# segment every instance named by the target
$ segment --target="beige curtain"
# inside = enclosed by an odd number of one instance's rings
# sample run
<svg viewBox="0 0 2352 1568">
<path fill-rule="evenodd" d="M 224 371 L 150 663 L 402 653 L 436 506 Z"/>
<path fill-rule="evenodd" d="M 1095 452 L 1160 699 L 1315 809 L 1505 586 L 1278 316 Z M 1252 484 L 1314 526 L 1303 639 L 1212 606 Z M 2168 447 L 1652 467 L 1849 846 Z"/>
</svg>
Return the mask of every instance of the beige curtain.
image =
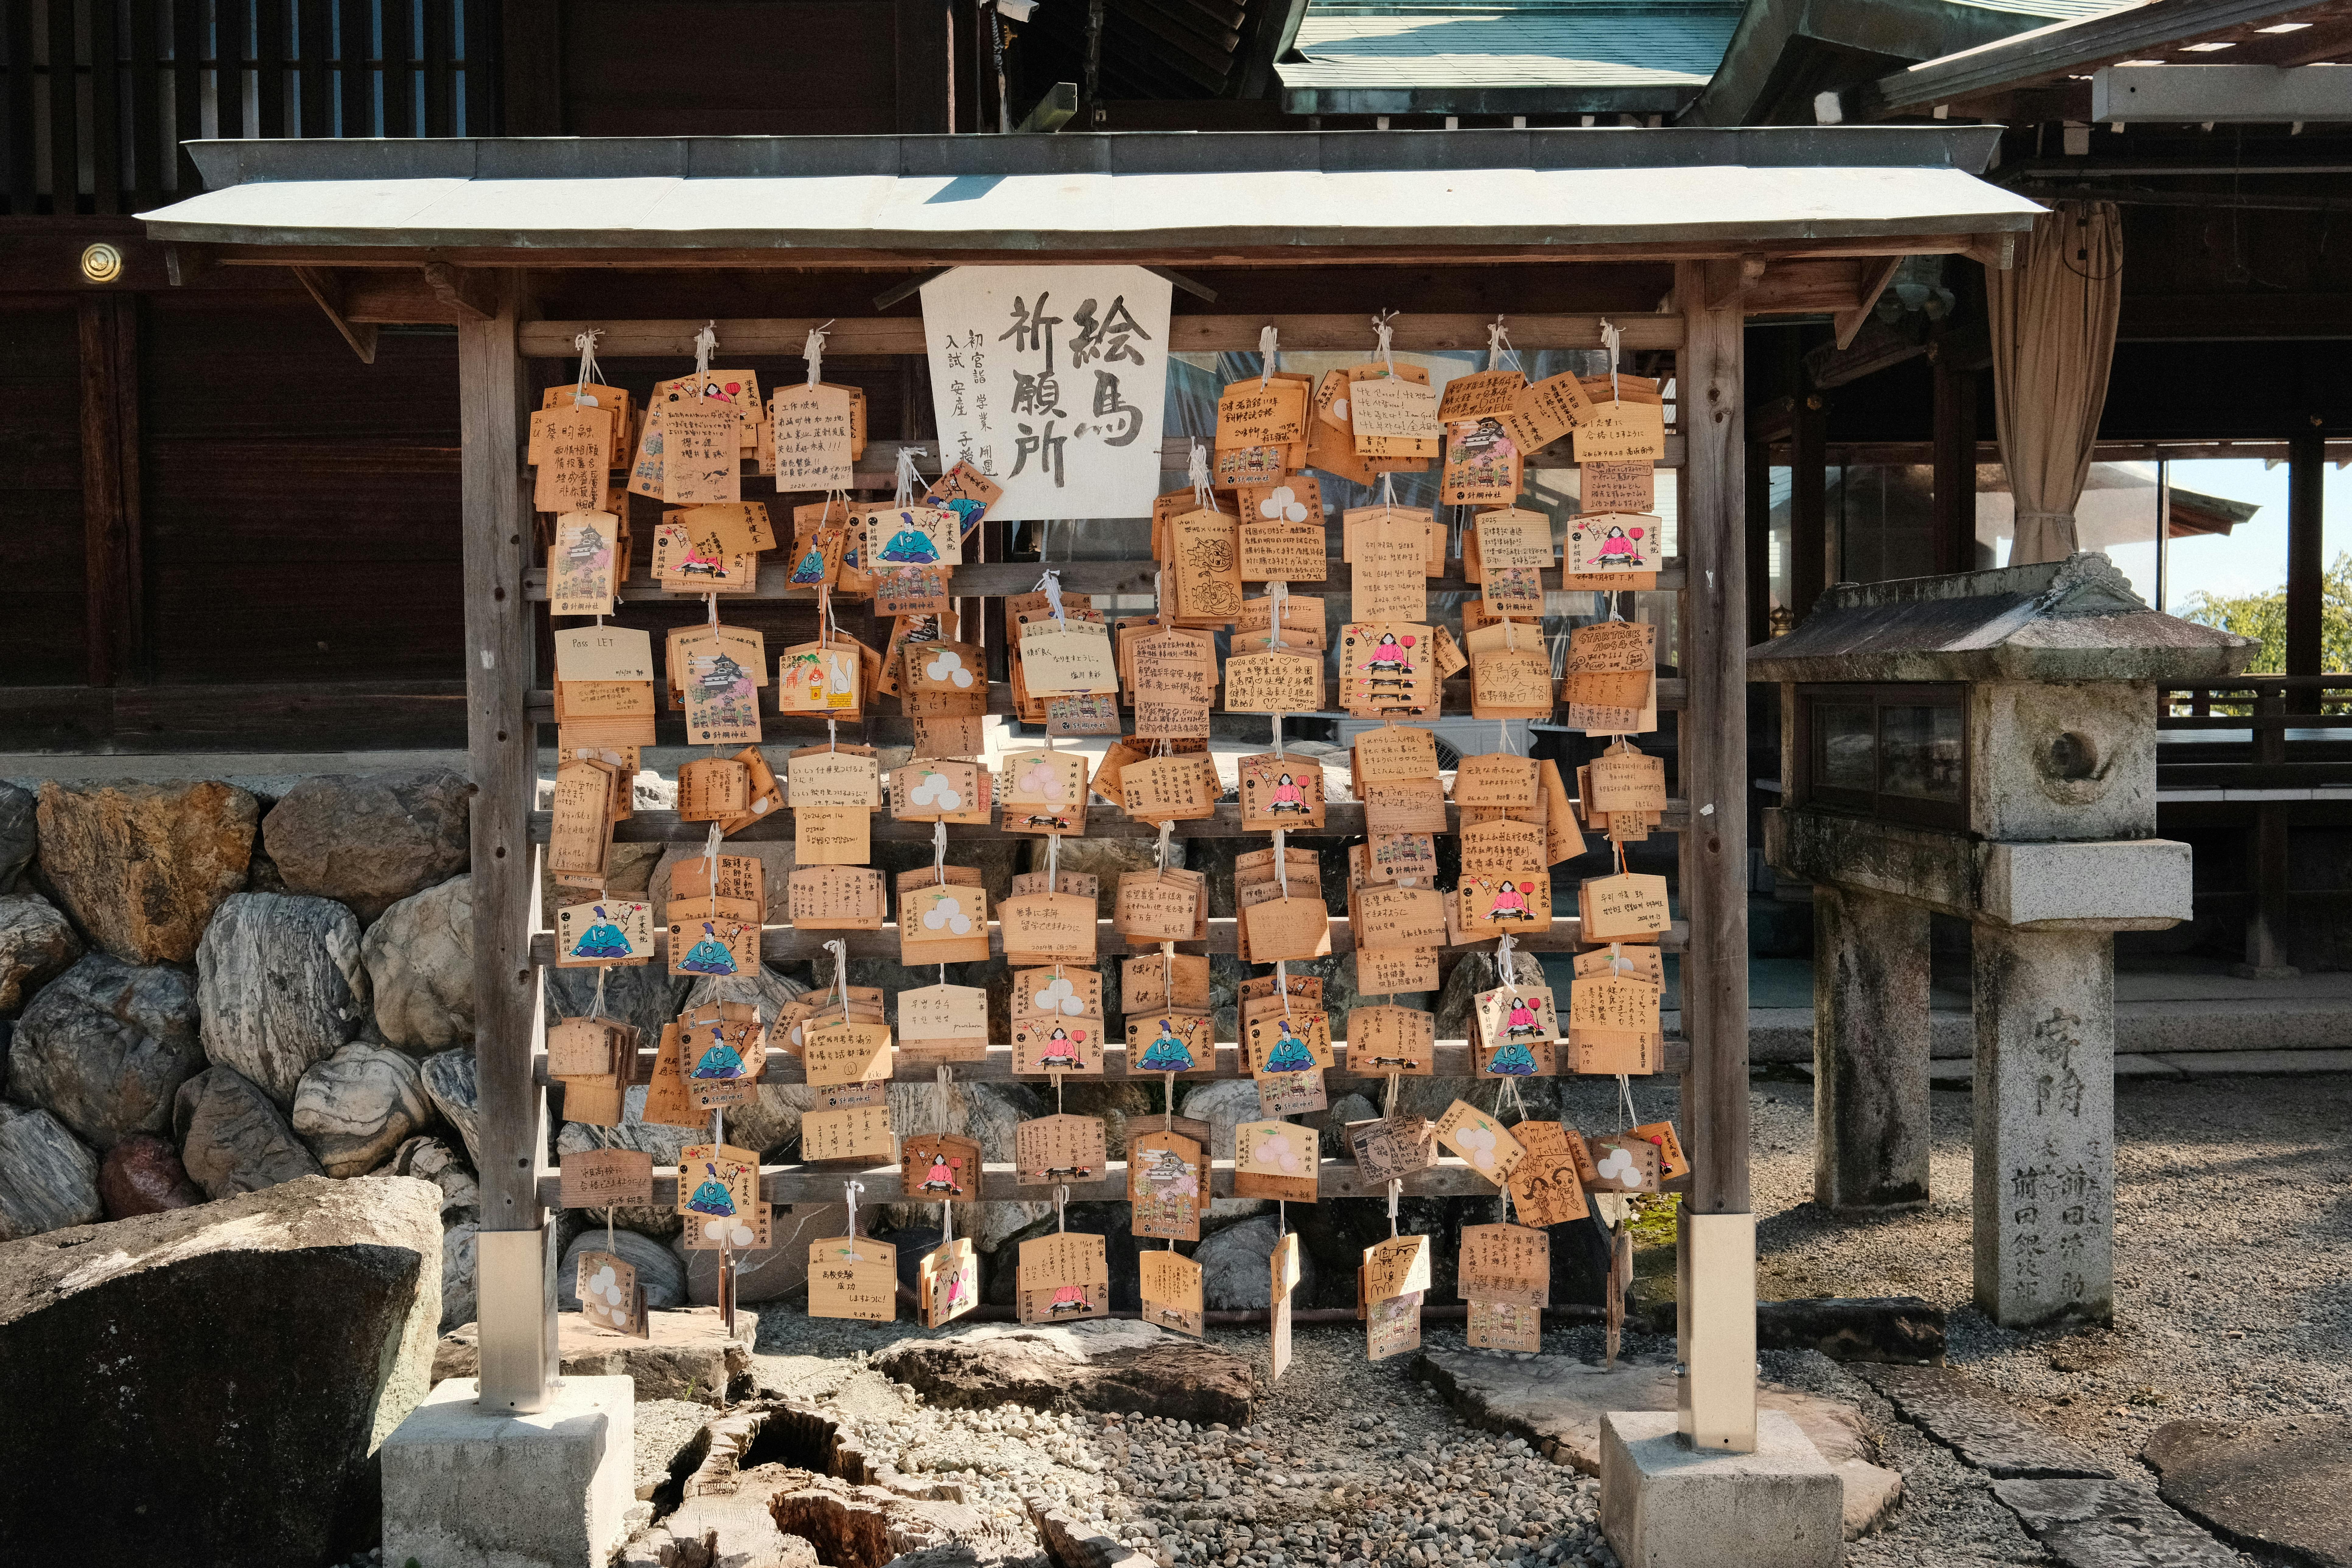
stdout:
<svg viewBox="0 0 2352 1568">
<path fill-rule="evenodd" d="M 1986 268 L 2000 446 L 2016 507 L 2013 565 L 2063 559 L 2078 548 L 2074 510 L 2085 481 L 2109 380 L 2121 294 L 2122 239 L 2118 210 L 2113 203 L 2060 201 L 2019 244 L 2011 268 Z"/>
</svg>

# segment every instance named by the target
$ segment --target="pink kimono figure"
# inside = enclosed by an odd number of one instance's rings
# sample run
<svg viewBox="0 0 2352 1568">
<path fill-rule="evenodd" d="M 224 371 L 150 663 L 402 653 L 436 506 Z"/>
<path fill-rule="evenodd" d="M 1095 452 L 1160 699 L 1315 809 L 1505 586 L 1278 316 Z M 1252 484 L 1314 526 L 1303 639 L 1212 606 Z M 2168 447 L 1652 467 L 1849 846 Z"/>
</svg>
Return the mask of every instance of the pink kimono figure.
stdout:
<svg viewBox="0 0 2352 1568">
<path fill-rule="evenodd" d="M 1515 996 L 1507 1021 L 1506 1035 L 1511 1037 L 1539 1036 L 1543 1033 L 1536 1009 L 1527 998 Z"/>
<path fill-rule="evenodd" d="M 679 575 L 699 574 L 715 577 L 723 567 L 723 560 L 716 553 L 705 553 L 700 545 L 690 543 L 678 567 Z"/>
<path fill-rule="evenodd" d="M 1038 1059 L 1041 1069 L 1049 1070 L 1058 1068 L 1076 1069 L 1083 1066 L 1078 1046 L 1071 1043 L 1070 1037 L 1065 1029 L 1056 1026 L 1049 1037 L 1047 1047 Z"/>
<path fill-rule="evenodd" d="M 1084 1289 L 1075 1285 L 1065 1285 L 1057 1289 L 1052 1299 L 1048 1308 L 1049 1315 L 1062 1315 L 1067 1313 L 1086 1313 L 1089 1309 Z"/>
<path fill-rule="evenodd" d="M 1287 812 L 1307 815 L 1307 807 L 1301 790 L 1290 773 L 1282 773 L 1272 795 L 1268 815 Z"/>
<path fill-rule="evenodd" d="M 1506 879 L 1491 903 L 1487 918 L 1491 920 L 1507 919 L 1531 921 L 1534 917 L 1525 896 L 1512 880 Z"/>
<path fill-rule="evenodd" d="M 1597 555 L 1598 560 L 1612 564 L 1628 566 L 1640 564 L 1641 558 L 1636 542 L 1628 538 L 1622 526 L 1612 525 L 1603 539 Z"/>
<path fill-rule="evenodd" d="M 1367 674 L 1411 675 L 1412 667 L 1395 633 L 1383 633 L 1380 642 L 1371 651 L 1371 656 L 1360 668 Z"/>
<path fill-rule="evenodd" d="M 929 1173 L 921 1184 L 921 1191 L 953 1193 L 959 1189 L 951 1171 L 942 1153 L 935 1152 Z"/>
</svg>

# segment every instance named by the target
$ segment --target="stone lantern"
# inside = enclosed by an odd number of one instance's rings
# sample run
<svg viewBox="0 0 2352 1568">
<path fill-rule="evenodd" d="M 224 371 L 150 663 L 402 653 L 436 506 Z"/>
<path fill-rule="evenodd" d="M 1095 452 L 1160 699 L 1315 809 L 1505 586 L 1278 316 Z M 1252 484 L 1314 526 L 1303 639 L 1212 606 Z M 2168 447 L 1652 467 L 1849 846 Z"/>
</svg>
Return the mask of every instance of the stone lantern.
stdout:
<svg viewBox="0 0 2352 1568">
<path fill-rule="evenodd" d="M 1958 916 L 1973 925 L 1975 1300 L 2005 1326 L 2112 1317 L 2113 932 L 2168 928 L 2191 915 L 2190 847 L 2157 837 L 2156 717 L 2160 684 L 2221 681 L 2243 670 L 2256 643 L 2149 610 L 2104 555 L 2084 552 L 2058 563 L 1830 589 L 1795 632 L 1748 651 L 1750 679 L 1781 683 L 1783 801 L 1764 814 L 1766 854 L 1777 872 L 1815 886 L 1816 1203 L 1832 1214 L 1867 1214 L 1922 1206 L 1928 1200 L 1929 911 Z"/>
</svg>

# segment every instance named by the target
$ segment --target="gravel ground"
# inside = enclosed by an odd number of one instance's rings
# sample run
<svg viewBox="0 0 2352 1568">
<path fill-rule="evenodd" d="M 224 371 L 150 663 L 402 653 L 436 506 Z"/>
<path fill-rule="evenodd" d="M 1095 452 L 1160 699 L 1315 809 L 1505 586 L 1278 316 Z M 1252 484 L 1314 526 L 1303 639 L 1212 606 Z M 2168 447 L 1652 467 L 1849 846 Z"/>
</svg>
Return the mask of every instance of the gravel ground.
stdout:
<svg viewBox="0 0 2352 1568">
<path fill-rule="evenodd" d="M 1949 1310 L 1952 1362 L 2108 1460 L 2124 1478 L 2150 1479 L 2137 1452 L 2157 1425 L 2185 1416 L 2249 1418 L 2352 1405 L 2352 1077 L 2125 1081 L 2118 1085 L 2117 1325 L 2110 1330 L 2018 1333 L 1993 1326 L 1970 1306 L 1969 1110 L 1965 1090 L 1934 1094 L 1933 1205 L 1887 1221 L 1833 1225 L 1812 1211 L 1811 1082 L 1794 1075 L 1756 1082 L 1754 1189 L 1768 1296 L 1917 1294 Z M 762 1385 L 831 1401 L 909 1472 L 940 1471 L 964 1481 L 970 1501 L 1011 1521 L 1023 1520 L 1022 1496 L 1043 1490 L 1163 1563 L 1277 1568 L 1304 1564 L 1480 1563 L 1612 1563 L 1597 1531 L 1596 1483 L 1461 1422 L 1408 1375 L 1412 1357 L 1369 1364 L 1358 1329 L 1300 1328 L 1293 1364 L 1258 1423 L 1240 1434 L 1148 1420 L 932 1410 L 864 1365 L 867 1355 L 925 1329 L 821 1322 L 784 1310 L 762 1313 L 758 1366 Z M 1858 1403 L 1877 1431 L 1883 1461 L 1904 1471 L 1906 1497 L 1885 1528 L 1847 1550 L 1855 1568 L 1953 1568 L 2049 1563 L 1978 1473 L 1904 1421 L 1867 1384 L 1815 1353 L 1767 1352 L 1766 1377 Z M 1613 1086 L 1569 1083 L 1563 1113 L 1580 1125 L 1614 1125 Z M 1598 1329 L 1548 1331 L 1545 1352 L 1599 1359 Z M 1218 1330 L 1212 1340 L 1269 1372 L 1264 1332 Z M 1671 1341 L 1628 1335 L 1628 1354 L 1672 1355 Z M 1636 1090 L 1640 1115 L 1664 1114 L 1671 1096 Z M 1459 1349 L 1459 1328 L 1432 1325 L 1425 1343 Z"/>
<path fill-rule="evenodd" d="M 1412 1356 L 1368 1363 L 1360 1328 L 1317 1326 L 1295 1330 L 1293 1362 L 1258 1420 L 1244 1431 L 1152 1419 L 1039 1414 L 1008 1406 L 988 1413 L 930 1409 L 865 1366 L 866 1358 L 903 1339 L 938 1337 L 922 1328 L 815 1323 L 797 1314 L 763 1315 L 754 1371 L 761 1387 L 832 1401 L 875 1447 L 909 1474 L 933 1472 L 963 1483 L 968 1503 L 1025 1528 L 1023 1497 L 1042 1490 L 1160 1563 L 1282 1568 L 1306 1564 L 1475 1563 L 1614 1563 L 1597 1531 L 1597 1483 L 1534 1455 L 1523 1442 L 1468 1427 L 1407 1374 Z M 1218 1330 L 1217 1345 L 1250 1360 L 1262 1381 L 1272 1373 L 1266 1332 Z M 1546 1334 L 1552 1353 L 1599 1355 L 1598 1330 Z M 1463 1349 L 1459 1331 L 1433 1326 L 1425 1344 Z"/>
</svg>

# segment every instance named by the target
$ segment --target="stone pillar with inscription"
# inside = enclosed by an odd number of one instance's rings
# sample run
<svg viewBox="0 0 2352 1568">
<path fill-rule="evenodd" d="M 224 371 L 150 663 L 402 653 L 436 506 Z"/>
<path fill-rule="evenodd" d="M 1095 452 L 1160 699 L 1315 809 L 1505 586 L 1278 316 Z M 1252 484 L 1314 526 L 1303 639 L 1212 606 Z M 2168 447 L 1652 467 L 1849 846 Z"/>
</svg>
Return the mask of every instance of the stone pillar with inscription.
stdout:
<svg viewBox="0 0 2352 1568">
<path fill-rule="evenodd" d="M 2083 929 L 2024 930 L 1980 922 L 1974 926 L 1974 1297 L 1980 1309 L 2002 1326 L 2022 1328 L 2067 1320 L 2113 1320 L 2114 1033 L 2112 931 Z"/>
<path fill-rule="evenodd" d="M 1814 887 L 1816 1205 L 1833 1215 L 1860 1215 L 1922 1207 L 1929 1198 L 1929 978 L 1928 911 L 1924 905 L 1852 886 L 1821 882 Z"/>
</svg>

